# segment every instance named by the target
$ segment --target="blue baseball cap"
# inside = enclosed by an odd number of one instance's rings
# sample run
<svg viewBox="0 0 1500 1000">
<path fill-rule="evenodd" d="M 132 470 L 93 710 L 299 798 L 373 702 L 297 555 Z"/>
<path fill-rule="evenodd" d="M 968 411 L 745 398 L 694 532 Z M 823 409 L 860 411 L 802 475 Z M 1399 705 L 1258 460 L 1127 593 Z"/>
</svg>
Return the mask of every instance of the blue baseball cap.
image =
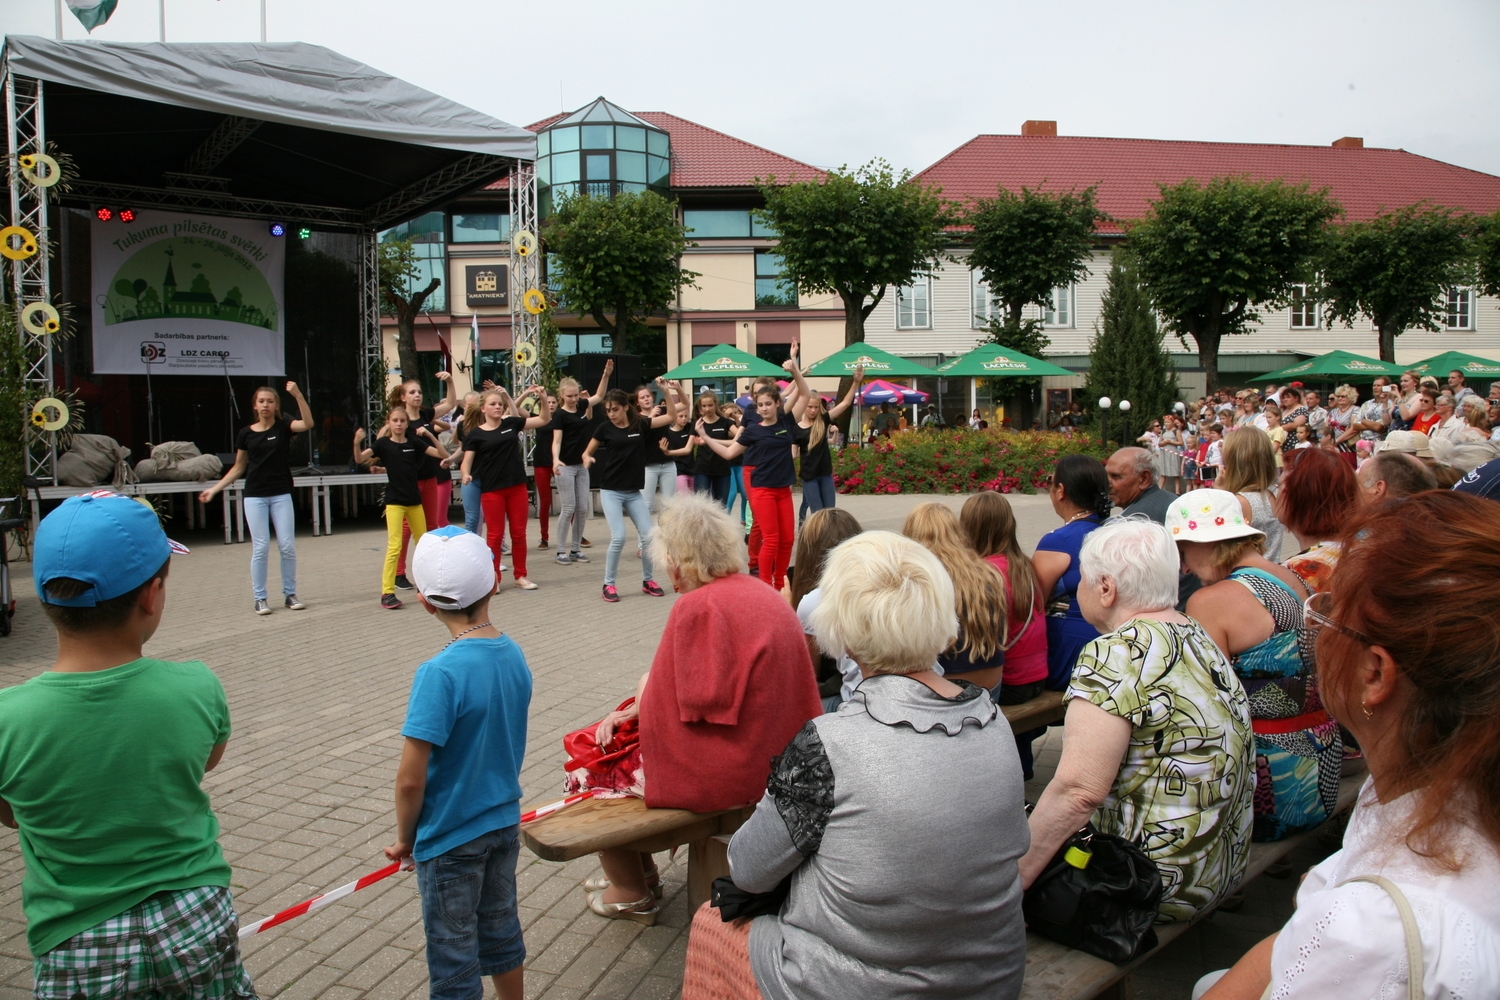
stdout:
<svg viewBox="0 0 1500 1000">
<path fill-rule="evenodd" d="M 72 607 L 90 607 L 133 591 L 149 580 L 174 553 L 188 553 L 188 548 L 167 538 L 152 507 L 143 502 L 103 489 L 69 498 L 39 523 L 33 550 L 33 577 L 37 594 L 44 603 Z M 45 585 L 58 578 L 75 579 L 92 585 L 88 590 L 68 600 L 49 597 Z"/>
</svg>

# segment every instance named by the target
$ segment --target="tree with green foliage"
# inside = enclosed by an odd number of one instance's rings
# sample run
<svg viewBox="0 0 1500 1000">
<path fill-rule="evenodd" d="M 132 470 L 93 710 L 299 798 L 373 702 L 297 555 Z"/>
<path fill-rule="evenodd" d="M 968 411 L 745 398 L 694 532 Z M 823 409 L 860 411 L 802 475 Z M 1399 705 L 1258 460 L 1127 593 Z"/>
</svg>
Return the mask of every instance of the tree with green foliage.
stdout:
<svg viewBox="0 0 1500 1000">
<path fill-rule="evenodd" d="M 1003 307 L 1005 323 L 1013 328 L 1020 326 L 1023 309 L 1028 305 L 1046 306 L 1055 288 L 1072 285 L 1088 276 L 1096 225 L 1109 217 L 1095 205 L 1095 188 L 1091 187 L 1080 193 L 1051 193 L 1023 188 L 1019 195 L 1002 188 L 996 198 L 975 201 L 962 219 L 971 228 L 969 266 L 980 271 L 992 298 Z"/>
<path fill-rule="evenodd" d="M 1116 401 L 1129 400 L 1142 428 L 1155 417 L 1170 411 L 1178 398 L 1177 378 L 1169 353 L 1162 347 L 1162 336 L 1149 296 L 1140 285 L 1134 266 L 1127 253 L 1117 250 L 1113 256 L 1106 289 L 1101 300 L 1101 315 L 1090 348 L 1090 368 L 1082 395 L 1087 401 L 1106 396 Z"/>
<path fill-rule="evenodd" d="M 1317 293 L 1324 306 L 1325 319 L 1330 329 L 1334 322 L 1350 323 L 1361 317 L 1368 317 L 1377 328 L 1380 360 L 1394 362 L 1394 339 L 1408 328 L 1442 331 L 1448 289 L 1470 279 L 1470 245 L 1466 237 L 1473 222 L 1452 210 L 1419 204 L 1341 227 L 1334 234 L 1321 261 L 1321 281 Z"/>
<path fill-rule="evenodd" d="M 917 277 L 928 277 L 941 258 L 948 241 L 944 228 L 952 221 L 938 191 L 912 182 L 910 170 L 897 175 L 885 161 L 877 159 L 853 171 L 845 167 L 829 172 L 823 179 L 779 185 L 773 176 L 758 182 L 766 204 L 756 214 L 780 236 L 776 251 L 784 263 L 783 278 L 807 294 L 838 294 L 845 310 L 845 346 L 865 341 L 865 321 L 892 286 L 904 286 Z"/>
<path fill-rule="evenodd" d="M 30 414 L 23 376 L 24 354 L 18 330 L 18 316 L 8 302 L 0 301 L 0 496 L 17 496 L 21 494 L 25 465 L 25 422 Z"/>
<path fill-rule="evenodd" d="M 1479 289 L 1485 295 L 1500 296 L 1500 209 L 1494 214 L 1479 220 L 1474 237 L 1474 253 Z"/>
<path fill-rule="evenodd" d="M 1285 307 L 1296 284 L 1310 283 L 1332 219 L 1342 211 L 1325 190 L 1311 191 L 1308 186 L 1221 176 L 1202 186 L 1192 178 L 1174 186 L 1160 185 L 1160 199 L 1152 203 L 1144 219 L 1132 226 L 1128 236 L 1140 279 L 1171 334 L 1194 340 L 1211 391 L 1219 387 L 1218 356 L 1223 337 L 1243 333 L 1260 320 L 1259 307 Z"/>
<path fill-rule="evenodd" d="M 557 353 L 559 330 L 553 317 L 553 310 L 549 307 L 539 316 L 538 333 L 538 381 L 550 392 L 555 392 L 561 377 L 557 365 L 558 357 Z"/>
<path fill-rule="evenodd" d="M 632 327 L 645 325 L 649 317 L 665 312 L 686 285 L 692 285 L 698 274 L 681 267 L 681 256 L 691 243 L 670 202 L 653 192 L 619 194 L 611 198 L 597 198 L 584 194 L 566 198 L 550 217 L 544 233 L 549 257 L 559 264 L 548 277 L 563 309 L 592 318 L 617 350 L 625 346 Z"/>
<path fill-rule="evenodd" d="M 417 316 L 421 313 L 428 299 L 442 284 L 441 278 L 433 276 L 424 288 L 418 289 L 412 284 L 422 276 L 417 266 L 418 259 L 413 242 L 405 239 L 381 241 L 378 247 L 379 279 L 384 313 L 396 318 L 398 362 L 404 379 L 418 378 L 420 370 L 414 333 Z"/>
</svg>

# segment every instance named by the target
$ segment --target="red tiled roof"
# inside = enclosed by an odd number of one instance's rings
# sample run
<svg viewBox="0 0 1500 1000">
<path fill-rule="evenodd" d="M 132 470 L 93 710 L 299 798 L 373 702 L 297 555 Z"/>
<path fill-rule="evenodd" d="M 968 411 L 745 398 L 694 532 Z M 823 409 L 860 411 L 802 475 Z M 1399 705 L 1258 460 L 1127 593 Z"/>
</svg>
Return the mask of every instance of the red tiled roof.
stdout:
<svg viewBox="0 0 1500 1000">
<path fill-rule="evenodd" d="M 671 139 L 672 161 L 670 184 L 673 189 L 704 188 L 753 187 L 757 179 L 774 175 L 780 181 L 822 179 L 825 171 L 675 115 L 662 112 L 631 112 L 648 123 L 667 132 Z M 565 114 L 556 114 L 527 126 L 534 133 L 561 119 Z"/>
<path fill-rule="evenodd" d="M 1096 185 L 1099 208 L 1120 220 L 1140 219 L 1158 194 L 1157 184 L 1174 184 L 1191 177 L 1203 182 L 1219 176 L 1249 176 L 1258 180 L 1281 179 L 1291 183 L 1307 182 L 1313 189 L 1328 188 L 1349 221 L 1368 219 L 1384 211 L 1425 201 L 1438 205 L 1488 214 L 1500 207 L 1500 177 L 1466 169 L 1397 149 L 1325 147 L 1060 136 L 979 135 L 915 176 L 942 189 L 944 197 L 960 201 L 994 196 L 999 185 L 1016 192 L 1023 186 L 1059 192 Z M 1100 229 L 1119 232 L 1119 226 L 1104 224 Z"/>
</svg>

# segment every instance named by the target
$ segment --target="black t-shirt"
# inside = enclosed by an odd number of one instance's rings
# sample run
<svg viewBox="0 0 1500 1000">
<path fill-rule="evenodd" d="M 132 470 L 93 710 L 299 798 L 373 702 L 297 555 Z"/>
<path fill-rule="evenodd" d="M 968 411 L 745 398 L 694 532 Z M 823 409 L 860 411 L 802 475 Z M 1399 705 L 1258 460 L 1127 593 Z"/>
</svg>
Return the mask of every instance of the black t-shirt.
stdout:
<svg viewBox="0 0 1500 1000">
<path fill-rule="evenodd" d="M 657 428 L 647 427 L 646 432 L 646 461 L 648 465 L 664 464 L 672 461 L 661 452 L 659 442 L 666 438 L 670 425 Z M 667 411 L 666 406 L 660 404 L 652 409 L 651 417 L 664 415 Z"/>
<path fill-rule="evenodd" d="M 550 423 L 535 430 L 533 463 L 535 467 L 544 467 L 551 470 L 553 462 L 552 455 L 554 432 L 554 425 Z"/>
<path fill-rule="evenodd" d="M 795 479 L 795 469 L 792 457 L 792 449 L 797 422 L 785 412 L 778 414 L 777 422 L 769 427 L 764 425 L 758 417 L 744 424 L 738 441 L 746 447 L 743 457 L 743 464 L 754 469 L 751 485 L 758 488 L 791 487 Z"/>
<path fill-rule="evenodd" d="M 692 426 L 685 426 L 679 429 L 668 426 L 661 430 L 667 443 L 668 450 L 675 451 L 685 446 L 694 433 Z M 690 451 L 688 454 L 665 459 L 675 462 L 677 476 L 689 476 L 694 474 L 694 458 Z"/>
<path fill-rule="evenodd" d="M 386 505 L 407 506 L 421 505 L 421 498 L 417 484 L 420 462 L 426 448 L 432 446 L 423 438 L 418 440 L 408 431 L 405 441 L 398 443 L 388 437 L 375 439 L 369 446 L 380 465 L 385 468 L 388 479 L 385 494 Z"/>
<path fill-rule="evenodd" d="M 564 465 L 581 465 L 583 453 L 590 438 L 591 422 L 587 407 L 581 404 L 577 412 L 571 412 L 560 406 L 554 412 L 552 422 L 549 426 L 557 433 L 561 435 L 560 458 Z"/>
<path fill-rule="evenodd" d="M 282 416 L 267 431 L 255 431 L 251 425 L 241 428 L 237 434 L 235 449 L 247 452 L 247 468 L 244 477 L 244 496 L 265 497 L 289 494 L 294 489 L 289 461 L 290 445 L 292 436 L 291 419 Z"/>
<path fill-rule="evenodd" d="M 520 434 L 526 422 L 525 417 L 504 417 L 496 430 L 487 430 L 480 425 L 467 433 L 464 442 L 464 450 L 475 452 L 470 468 L 470 474 L 485 493 L 524 483 L 526 479 Z"/>
<path fill-rule="evenodd" d="M 801 478 L 804 482 L 832 474 L 832 465 L 831 452 L 828 445 L 827 426 L 825 422 L 824 430 L 817 441 L 811 440 L 813 428 L 797 427 L 796 442 L 802 450 L 800 465 Z"/>
<path fill-rule="evenodd" d="M 597 488 L 621 492 L 640 491 L 644 489 L 646 456 L 645 444 L 650 425 L 637 417 L 627 428 L 620 428 L 607 419 L 594 430 L 593 439 L 601 443 L 595 454 L 601 474 L 597 482 Z"/>
<path fill-rule="evenodd" d="M 695 474 L 707 476 L 723 476 L 729 474 L 729 462 L 713 451 L 706 445 L 701 445 L 696 448 Z M 732 440 L 731 432 L 734 425 L 731 421 L 721 416 L 713 422 L 704 422 L 704 435 L 720 441 L 728 442 Z"/>
<path fill-rule="evenodd" d="M 435 411 L 433 407 L 424 406 L 419 409 L 419 417 L 409 420 L 406 435 L 409 440 L 421 442 L 424 450 L 418 460 L 418 479 L 435 479 L 442 471 L 439 459 L 425 454 L 425 447 L 431 446 L 425 437 L 418 434 L 420 428 L 425 427 L 431 431 L 434 437 L 438 437 L 439 429 L 434 425 Z"/>
</svg>

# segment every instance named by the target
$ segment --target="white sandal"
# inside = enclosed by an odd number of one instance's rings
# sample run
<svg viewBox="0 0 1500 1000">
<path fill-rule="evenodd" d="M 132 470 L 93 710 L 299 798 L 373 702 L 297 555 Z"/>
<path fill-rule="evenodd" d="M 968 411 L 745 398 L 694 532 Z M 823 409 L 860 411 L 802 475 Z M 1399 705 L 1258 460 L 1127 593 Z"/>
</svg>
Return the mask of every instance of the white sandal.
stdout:
<svg viewBox="0 0 1500 1000">
<path fill-rule="evenodd" d="M 591 892 L 586 897 L 590 909 L 596 914 L 609 919 L 624 919 L 633 920 L 650 927 L 656 924 L 660 909 L 653 896 L 649 895 L 643 899 L 632 902 L 610 903 L 602 900 L 602 892 Z"/>
</svg>

